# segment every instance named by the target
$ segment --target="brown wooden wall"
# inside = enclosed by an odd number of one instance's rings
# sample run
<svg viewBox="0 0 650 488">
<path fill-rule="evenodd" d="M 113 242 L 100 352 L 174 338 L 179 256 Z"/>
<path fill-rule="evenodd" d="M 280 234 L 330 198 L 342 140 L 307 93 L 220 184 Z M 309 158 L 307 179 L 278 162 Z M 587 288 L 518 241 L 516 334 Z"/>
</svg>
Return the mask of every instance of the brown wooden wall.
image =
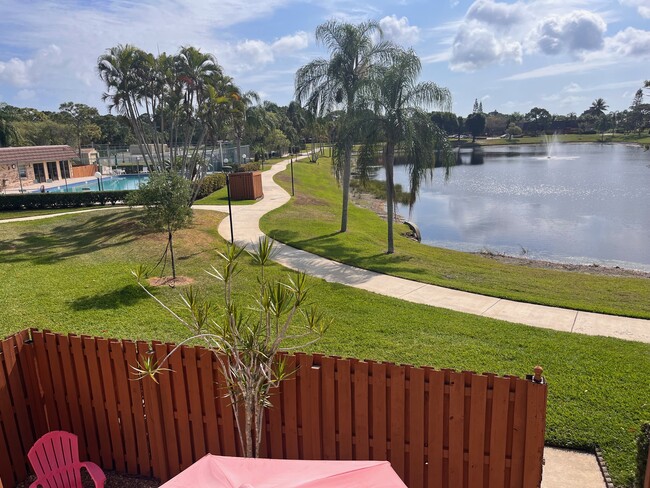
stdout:
<svg viewBox="0 0 650 488">
<path fill-rule="evenodd" d="M 519 378 L 443 370 L 303 354 L 286 356 L 289 367 L 297 372 L 274 392 L 273 407 L 267 411 L 263 451 L 266 457 L 300 459 L 387 459 L 409 487 L 500 487 L 523 488 L 540 486 L 541 477 L 547 386 Z M 174 371 L 161 374 L 158 385 L 149 378 L 135 382 L 130 368 L 140 355 L 152 354 L 161 359 L 173 346 L 31 331 L 23 332 L 2 342 L 0 358 L 0 451 L 9 455 L 0 457 L 0 486 L 10 487 L 27 477 L 26 453 L 37 438 L 50 430 L 62 429 L 78 434 L 81 459 L 90 459 L 106 469 L 168 480 L 208 452 L 224 455 L 240 455 L 232 408 L 219 387 L 221 374 L 216 358 L 204 348 L 185 347 L 172 356 L 169 367 Z"/>
<path fill-rule="evenodd" d="M 88 164 L 90 165 L 73 166 L 71 167 L 72 171 L 72 178 L 87 177 L 94 177 L 96 172 L 100 169 L 96 164 Z"/>
<path fill-rule="evenodd" d="M 230 187 L 230 192 L 232 200 L 256 200 L 263 197 L 263 190 L 262 185 L 261 172 L 257 171 L 247 172 L 232 173 L 229 175 Z"/>
</svg>

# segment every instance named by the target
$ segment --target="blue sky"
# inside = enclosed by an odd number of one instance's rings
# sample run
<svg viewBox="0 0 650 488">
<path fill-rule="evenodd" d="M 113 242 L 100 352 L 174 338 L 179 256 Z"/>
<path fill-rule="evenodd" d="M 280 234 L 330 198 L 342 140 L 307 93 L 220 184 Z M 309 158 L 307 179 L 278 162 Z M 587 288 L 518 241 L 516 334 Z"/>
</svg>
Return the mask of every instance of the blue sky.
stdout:
<svg viewBox="0 0 650 488">
<path fill-rule="evenodd" d="M 285 105 L 292 99 L 295 70 L 315 57 L 328 55 L 313 39 L 316 26 L 331 18 L 352 22 L 370 19 L 379 21 L 387 38 L 416 50 L 423 62 L 422 78 L 451 89 L 454 111 L 462 116 L 470 112 L 475 98 L 481 100 L 485 111 L 527 112 L 536 105 L 558 114 L 581 113 L 598 97 L 604 98 L 613 111 L 629 107 L 635 92 L 650 75 L 650 0 L 531 0 L 507 1 L 403 0 L 395 2 L 380 0 L 113 0 L 0 0 L 0 102 L 52 111 L 65 101 L 85 103 L 107 112 L 101 98 L 103 87 L 95 72 L 96 58 L 113 45 L 130 43 L 152 52 L 176 52 L 180 45 L 193 45 L 211 53 L 243 89 L 257 91 L 263 98 Z"/>
</svg>

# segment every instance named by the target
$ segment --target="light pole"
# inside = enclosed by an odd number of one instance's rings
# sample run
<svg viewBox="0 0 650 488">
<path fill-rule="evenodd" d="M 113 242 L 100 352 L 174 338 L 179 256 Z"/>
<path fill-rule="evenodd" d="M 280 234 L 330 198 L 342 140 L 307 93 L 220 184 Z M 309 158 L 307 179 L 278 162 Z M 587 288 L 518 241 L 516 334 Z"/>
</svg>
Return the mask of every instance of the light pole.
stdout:
<svg viewBox="0 0 650 488">
<path fill-rule="evenodd" d="M 102 191 L 101 178 L 102 180 L 102 175 L 99 171 L 95 173 L 95 177 L 97 178 L 98 186 L 98 191 Z"/>
<path fill-rule="evenodd" d="M 291 170 L 291 186 L 292 190 L 291 195 L 295 197 L 294 180 L 293 161 L 293 153 L 291 156 L 290 168 Z"/>
</svg>

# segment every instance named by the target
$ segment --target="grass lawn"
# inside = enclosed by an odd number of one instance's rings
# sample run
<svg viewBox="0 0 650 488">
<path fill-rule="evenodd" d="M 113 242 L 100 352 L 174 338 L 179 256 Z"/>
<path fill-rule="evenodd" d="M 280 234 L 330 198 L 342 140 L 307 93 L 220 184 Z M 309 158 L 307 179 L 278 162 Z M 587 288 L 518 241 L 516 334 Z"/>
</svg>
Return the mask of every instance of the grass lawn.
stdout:
<svg viewBox="0 0 650 488">
<path fill-rule="evenodd" d="M 635 436 L 642 421 L 650 421 L 650 387 L 646 377 L 650 367 L 650 346 L 645 344 L 538 329 L 401 301 L 311 278 L 311 299 L 322 307 L 335 322 L 322 341 L 311 348 L 314 352 L 437 367 L 522 375 L 532 372 L 533 365 L 542 364 L 549 384 L 547 442 L 553 445 L 587 449 L 599 444 L 617 485 L 630 486 L 635 467 Z M 120 338 L 177 341 L 187 336 L 184 330 L 138 288 L 129 272 L 139 263 L 154 265 L 164 247 L 165 235 L 145 233 L 135 220 L 137 210 L 72 215 L 50 220 L 2 224 L 0 247 L 0 293 L 3 319 L 0 323 L 0 336 L 28 327 Z M 217 262 L 216 251 L 224 248 L 224 241 L 217 235 L 218 214 L 196 211 L 194 226 L 174 235 L 179 274 L 195 278 L 195 287 L 219 300 L 221 287 L 203 271 Z M 252 295 L 257 276 L 246 260 L 237 281 L 237 294 Z M 177 290 L 165 287 L 154 290 L 167 304 L 179 304 Z M 268 272 L 283 277 L 288 271 L 274 264 Z"/>
<path fill-rule="evenodd" d="M 113 206 L 105 206 L 77 208 L 53 209 L 20 210 L 16 211 L 0 211 L 0 220 L 26 217 L 44 215 L 73 212 L 77 212 L 96 208 L 123 208 L 125 207 Z"/>
<path fill-rule="evenodd" d="M 395 224 L 395 254 L 386 255 L 386 223 L 371 211 L 350 204 L 348 230 L 345 234 L 339 233 L 340 219 L 341 192 L 331 173 L 329 159 L 321 158 L 318 164 L 294 164 L 294 174 L 296 197 L 286 205 L 264 216 L 261 221 L 262 230 L 274 238 L 295 247 L 358 267 L 427 283 L 508 299 L 581 310 L 645 318 L 650 318 L 650 279 L 612 277 L 500 263 L 489 257 L 422 245 L 399 235 L 407 230 L 405 225 Z M 286 189 L 290 187 L 289 175 L 284 171 L 275 177 Z"/>
<path fill-rule="evenodd" d="M 558 141 L 563 143 L 578 142 L 606 142 L 604 143 L 619 142 L 645 144 L 650 144 L 650 135 L 646 133 L 640 135 L 635 134 L 606 134 L 602 137 L 601 134 L 557 134 Z M 486 145 L 506 145 L 513 144 L 517 145 L 524 144 L 542 144 L 546 141 L 544 136 L 525 136 L 509 140 L 505 138 L 499 138 L 477 139 L 476 144 L 481 146 Z M 461 139 L 462 142 L 471 144 L 471 139 L 465 140 Z M 455 142 L 454 137 L 450 141 Z"/>
</svg>

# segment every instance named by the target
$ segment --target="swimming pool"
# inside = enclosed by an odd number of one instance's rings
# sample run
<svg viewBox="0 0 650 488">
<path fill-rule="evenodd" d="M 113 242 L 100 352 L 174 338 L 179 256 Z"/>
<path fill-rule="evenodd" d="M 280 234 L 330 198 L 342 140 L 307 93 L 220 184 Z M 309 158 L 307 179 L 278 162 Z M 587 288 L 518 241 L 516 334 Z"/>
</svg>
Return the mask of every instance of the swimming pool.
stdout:
<svg viewBox="0 0 650 488">
<path fill-rule="evenodd" d="M 120 176 L 103 177 L 101 180 L 102 191 L 126 190 L 134 190 L 139 188 L 139 186 L 147 181 L 148 176 L 142 175 L 124 175 Z M 70 192 L 95 191 L 99 191 L 97 178 L 93 178 L 83 182 L 71 184 L 48 188 L 46 192 Z"/>
</svg>

